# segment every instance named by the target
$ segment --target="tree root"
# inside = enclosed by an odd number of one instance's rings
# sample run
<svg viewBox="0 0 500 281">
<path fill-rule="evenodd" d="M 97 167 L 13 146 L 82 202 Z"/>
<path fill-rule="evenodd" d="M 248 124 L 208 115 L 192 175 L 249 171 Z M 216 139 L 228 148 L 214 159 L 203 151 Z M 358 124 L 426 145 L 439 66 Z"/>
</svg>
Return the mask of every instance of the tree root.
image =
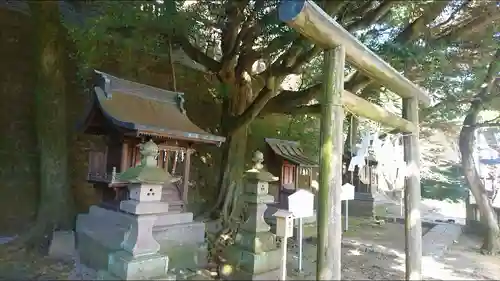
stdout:
<svg viewBox="0 0 500 281">
<path fill-rule="evenodd" d="M 485 255 L 494 256 L 500 253 L 500 238 L 498 233 L 491 233 L 490 231 L 485 234 L 485 235 L 483 243 L 480 250 L 481 254 Z"/>
<path fill-rule="evenodd" d="M 23 250 L 35 250 L 43 255 L 47 254 L 51 239 L 52 239 L 52 224 L 48 222 L 43 223 L 38 223 L 26 233 L 6 244 L 4 250 L 8 253 L 14 253 Z"/>
</svg>

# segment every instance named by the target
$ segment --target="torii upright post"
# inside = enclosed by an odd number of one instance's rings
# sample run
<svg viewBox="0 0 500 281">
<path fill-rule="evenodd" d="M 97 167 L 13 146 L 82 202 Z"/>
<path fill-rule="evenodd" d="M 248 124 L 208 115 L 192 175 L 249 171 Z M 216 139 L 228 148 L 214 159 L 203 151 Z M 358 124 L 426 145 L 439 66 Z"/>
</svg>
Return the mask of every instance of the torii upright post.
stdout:
<svg viewBox="0 0 500 281">
<path fill-rule="evenodd" d="M 342 46 L 338 46 L 333 49 L 325 50 L 324 57 L 324 72 L 321 120 L 320 155 L 320 170 L 317 221 L 318 235 L 317 268 L 316 272 L 317 280 L 341 280 L 341 248 L 342 230 L 341 207 L 342 168 L 343 138 L 343 125 L 344 115 L 341 100 L 344 86 L 345 48 Z"/>
<path fill-rule="evenodd" d="M 422 239 L 422 230 L 420 214 L 420 208 L 421 192 L 420 185 L 419 142 L 419 135 L 418 131 L 404 137 L 404 156 L 408 166 L 408 174 L 405 183 L 404 201 L 405 217 L 405 240 L 406 252 L 405 250 L 406 261 L 405 280 L 421 280 Z M 415 98 L 403 98 L 403 117 L 412 122 L 418 126 L 418 100 Z"/>
</svg>

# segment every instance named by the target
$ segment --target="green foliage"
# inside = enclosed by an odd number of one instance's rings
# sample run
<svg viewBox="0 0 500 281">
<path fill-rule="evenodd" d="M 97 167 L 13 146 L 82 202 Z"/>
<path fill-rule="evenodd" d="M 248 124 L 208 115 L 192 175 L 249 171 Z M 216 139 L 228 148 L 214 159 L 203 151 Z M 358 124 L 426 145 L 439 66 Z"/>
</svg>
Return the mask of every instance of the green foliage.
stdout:
<svg viewBox="0 0 500 281">
<path fill-rule="evenodd" d="M 275 138 L 294 141 L 298 141 L 305 153 L 313 159 L 318 159 L 319 147 L 319 119 L 312 116 L 301 116 L 293 117 L 278 115 L 274 115 L 264 118 L 258 119 L 253 122 L 250 129 L 249 140 L 249 150 L 257 150 L 255 149 L 265 150 L 264 138 Z"/>
<path fill-rule="evenodd" d="M 462 8 L 462 0 L 449 2 L 436 20 L 428 24 L 427 29 L 418 40 L 403 42 L 395 39 L 417 18 L 426 14 L 437 1 L 411 1 L 395 3 L 388 12 L 375 23 L 353 32 L 361 41 L 410 79 L 428 90 L 431 95 L 435 105 L 429 109 L 423 109 L 421 115 L 427 126 L 434 126 L 460 121 L 468 107 L 468 103 L 484 74 L 487 56 L 498 44 L 491 35 L 500 32 L 500 25 L 493 25 L 469 35 L 467 39 L 443 40 L 435 39 L 440 35 L 452 33 L 462 26 L 461 20 L 479 12 L 484 13 L 492 7 L 482 3 L 466 6 L 463 11 L 448 19 L 455 9 Z M 217 60 L 223 60 L 225 29 L 232 16 L 227 13 L 227 5 L 241 5 L 239 1 L 200 1 L 94 1 L 100 12 L 98 16 L 87 19 L 83 27 L 70 29 L 79 50 L 79 57 L 83 64 L 82 69 L 100 67 L 107 58 L 119 58 L 118 62 L 126 73 L 136 73 L 148 65 L 143 54 L 161 58 L 168 56 L 168 39 L 175 35 L 185 35 L 195 48 Z M 267 1 L 255 0 L 249 2 L 242 10 L 250 25 L 258 24 L 257 36 L 240 47 L 238 56 L 253 50 L 261 54 L 264 61 L 278 62 L 284 52 L 305 46 L 310 47 L 309 41 L 296 41 L 299 35 L 277 19 L 276 10 L 278 0 Z M 272 137 L 299 141 L 308 154 L 318 157 L 319 119 L 311 116 L 276 116 L 272 115 L 254 121 L 250 129 L 250 151 L 262 147 L 264 138 Z M 367 7 L 376 5 L 367 1 L 351 1 L 334 16 L 344 26 L 362 19 Z M 401 102 L 374 82 L 361 93 L 367 99 L 400 112 Z M 310 59 L 301 69 L 302 79 L 301 89 L 321 82 L 322 66 L 322 55 Z M 220 84 L 215 92 L 216 102 L 220 99 L 229 100 L 234 93 L 227 88 L 232 85 Z M 429 188 L 441 182 L 459 186 L 451 180 L 429 179 L 424 180 Z M 447 177 L 456 176 L 448 172 L 449 166 L 435 170 Z M 365 130 L 371 130 L 375 126 L 370 122 L 363 122 L 359 125 Z M 424 194 L 442 194 L 439 192 L 430 192 L 426 186 Z M 317 1 L 322 5 L 327 5 L 329 1 Z M 348 67 L 346 75 L 355 69 Z M 349 129 L 346 124 L 344 129 L 347 134 Z M 447 21 L 439 28 L 434 28 Z M 342 2 L 337 1 L 334 6 Z"/>
<path fill-rule="evenodd" d="M 456 163 L 448 163 L 443 165 L 432 167 L 431 171 L 434 175 L 430 177 L 425 177 L 421 179 L 422 197 L 441 200 L 447 200 L 457 201 L 465 199 L 466 195 L 467 187 L 462 174 L 460 165 Z"/>
</svg>

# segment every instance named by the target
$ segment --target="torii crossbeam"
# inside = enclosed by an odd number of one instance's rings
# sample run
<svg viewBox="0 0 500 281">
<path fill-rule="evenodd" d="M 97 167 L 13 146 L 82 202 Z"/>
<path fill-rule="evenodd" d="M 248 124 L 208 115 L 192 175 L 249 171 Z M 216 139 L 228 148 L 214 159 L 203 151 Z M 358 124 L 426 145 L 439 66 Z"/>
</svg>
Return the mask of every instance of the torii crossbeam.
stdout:
<svg viewBox="0 0 500 281">
<path fill-rule="evenodd" d="M 342 181 L 341 173 L 342 167 L 342 125 L 344 114 L 342 106 L 357 107 L 356 113 L 368 118 L 413 134 L 404 137 L 405 159 L 409 166 L 409 173 L 405 182 L 405 232 L 406 254 L 406 280 L 421 280 L 422 238 L 422 231 L 420 213 L 420 202 L 421 198 L 420 183 L 418 135 L 418 103 L 427 106 L 431 103 L 428 94 L 401 74 L 360 42 L 311 0 L 282 0 L 279 7 L 279 18 L 297 31 L 325 49 L 324 72 L 321 120 L 321 131 L 320 174 L 318 206 L 318 231 L 317 280 L 341 280 L 341 240 L 342 236 L 341 219 L 341 202 L 340 197 Z M 395 121 L 398 117 L 390 114 L 382 108 L 376 107 L 379 112 L 375 117 L 372 111 L 366 113 L 366 109 L 373 109 L 369 102 L 358 97 L 356 101 L 350 103 L 345 101 L 353 100 L 352 94 L 344 90 L 344 73 L 345 60 L 372 79 L 375 80 L 403 98 L 403 121 Z M 365 104 L 365 110 L 359 108 L 361 104 Z"/>
</svg>

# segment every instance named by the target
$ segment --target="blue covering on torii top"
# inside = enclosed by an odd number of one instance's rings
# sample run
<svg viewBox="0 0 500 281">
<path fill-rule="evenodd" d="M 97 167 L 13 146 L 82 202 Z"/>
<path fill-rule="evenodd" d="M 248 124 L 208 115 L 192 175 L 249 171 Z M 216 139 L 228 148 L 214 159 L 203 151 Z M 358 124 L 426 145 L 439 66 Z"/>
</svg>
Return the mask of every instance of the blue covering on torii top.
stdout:
<svg viewBox="0 0 500 281">
<path fill-rule="evenodd" d="M 481 159 L 478 161 L 482 164 L 489 165 L 496 165 L 500 164 L 500 158 L 494 158 L 490 159 Z"/>
</svg>

